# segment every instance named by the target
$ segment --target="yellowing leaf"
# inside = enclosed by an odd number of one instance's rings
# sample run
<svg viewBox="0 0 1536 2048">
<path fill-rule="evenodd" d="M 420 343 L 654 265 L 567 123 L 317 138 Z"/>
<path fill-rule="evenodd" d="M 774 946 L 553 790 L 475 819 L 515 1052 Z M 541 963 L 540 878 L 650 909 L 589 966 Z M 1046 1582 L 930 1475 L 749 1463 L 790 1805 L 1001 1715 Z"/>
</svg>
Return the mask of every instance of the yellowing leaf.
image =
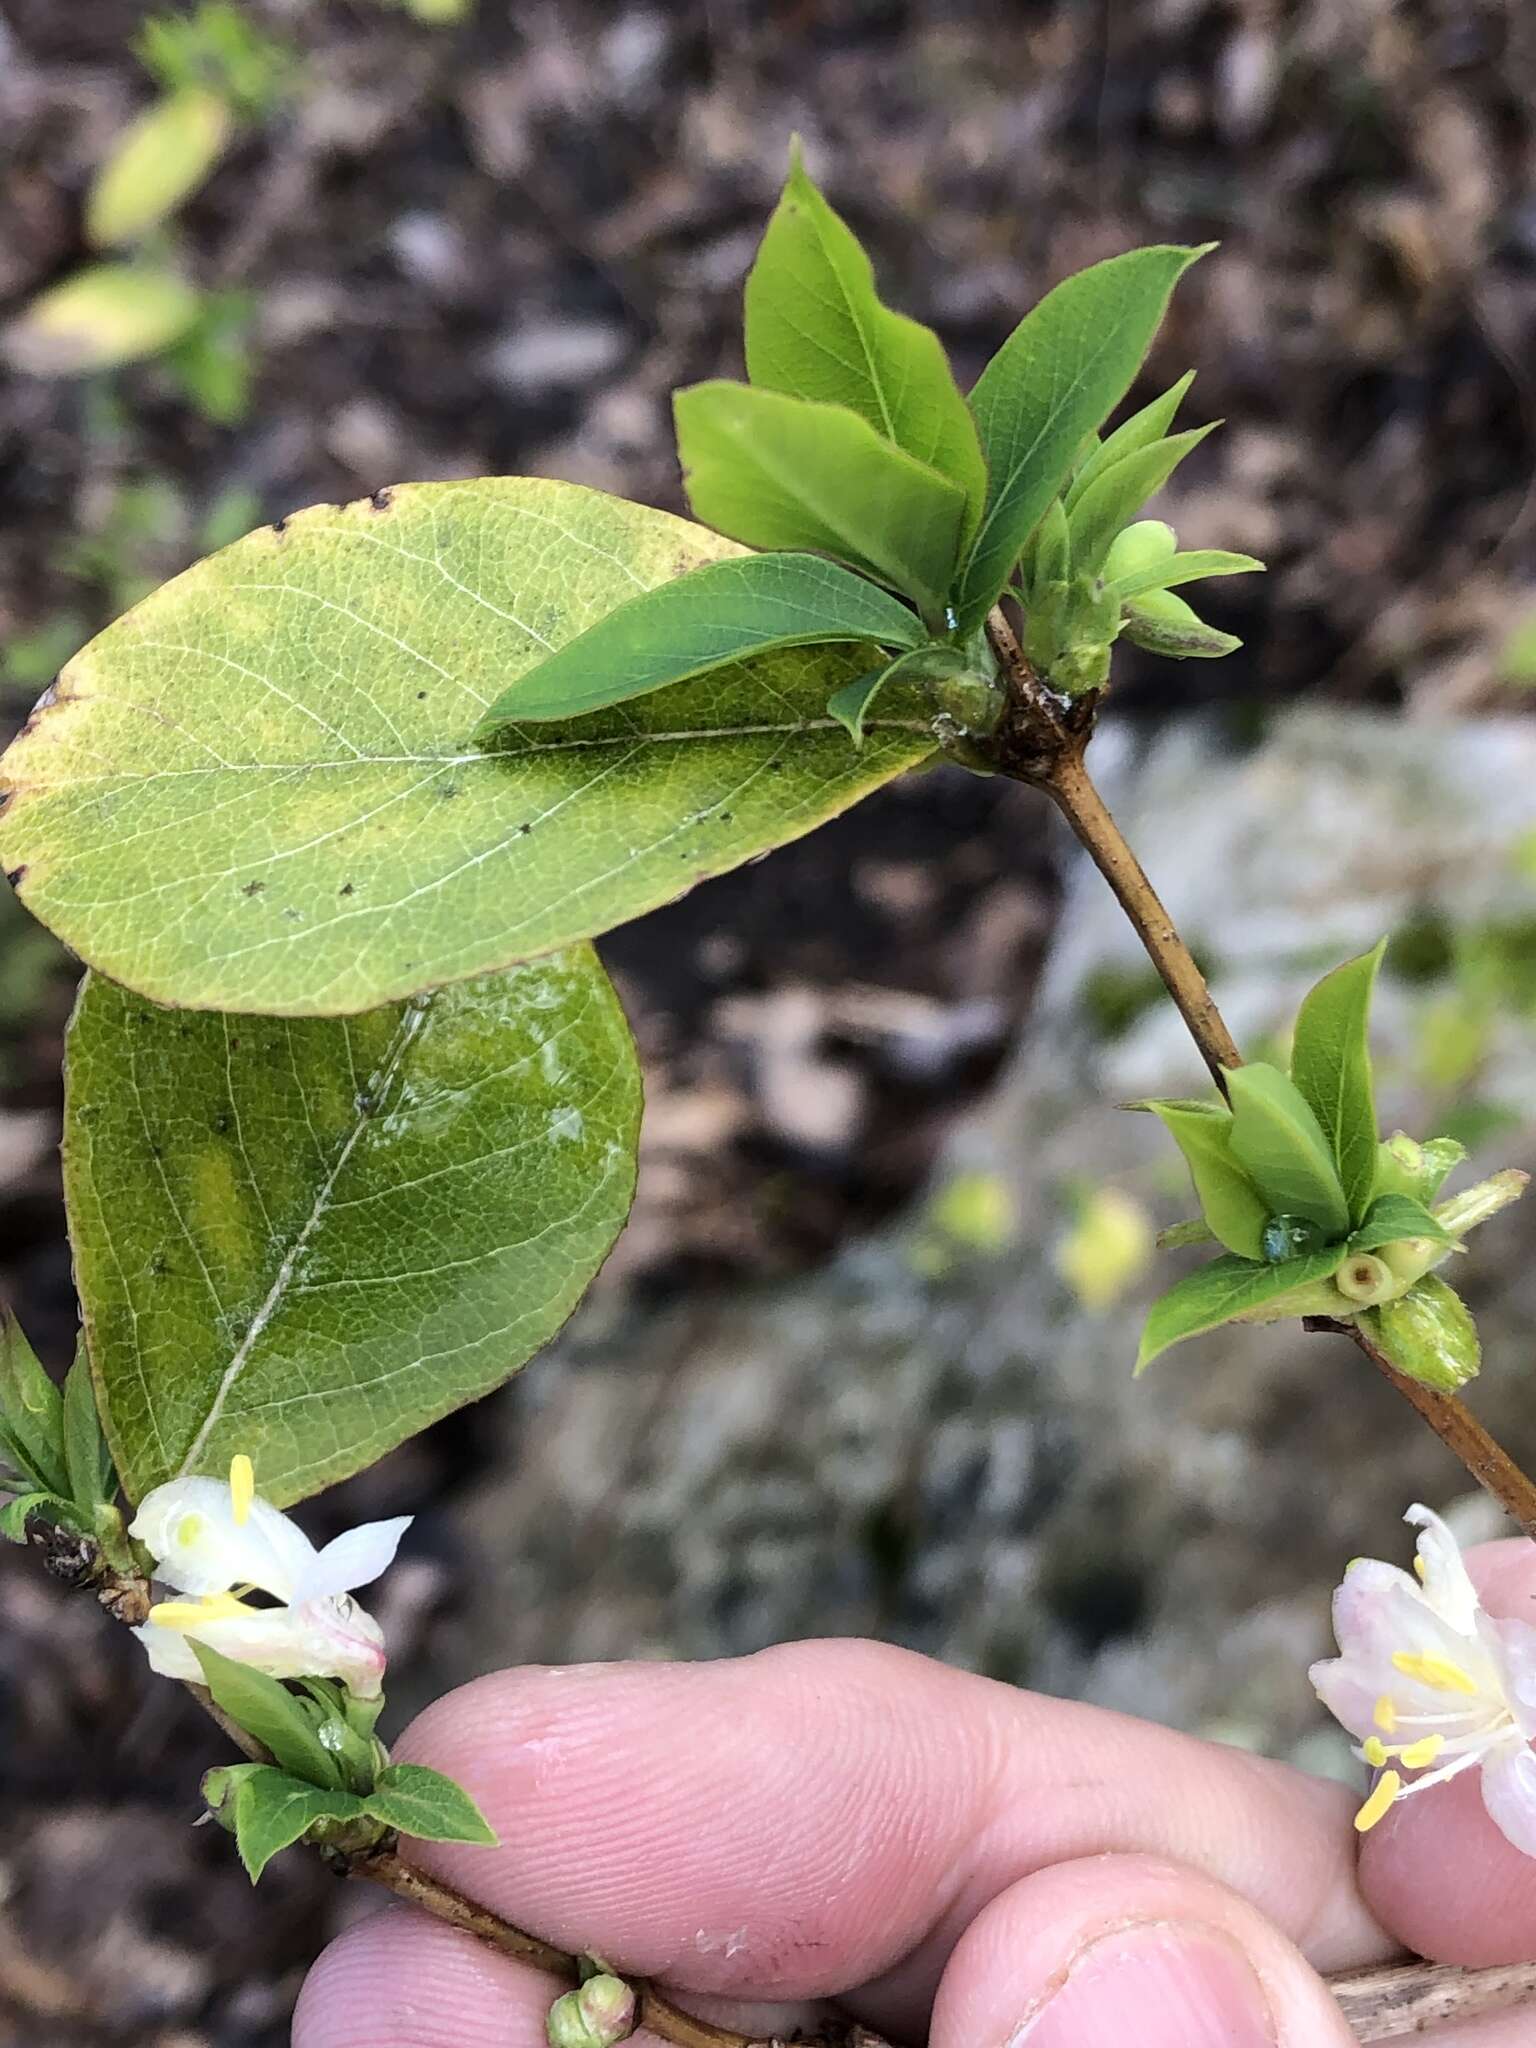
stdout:
<svg viewBox="0 0 1536 2048">
<path fill-rule="evenodd" d="M 142 113 L 119 138 L 91 188 L 85 210 L 85 235 L 94 247 L 104 248 L 139 240 L 164 220 L 203 182 L 229 143 L 234 123 L 227 102 L 215 92 L 190 88 L 165 97 Z"/>
<path fill-rule="evenodd" d="M 21 373 L 38 376 L 60 376 L 99 372 L 160 353 L 187 332 L 198 318 L 201 301 L 195 288 L 174 272 L 130 263 L 109 263 L 85 269 L 39 296 L 0 333 L 0 355 Z"/>
<path fill-rule="evenodd" d="M 490 754 L 470 743 L 475 722 L 506 687 L 636 592 L 739 549 L 685 521 L 577 487 L 537 479 L 410 486 L 346 508 L 321 507 L 252 534 L 160 589 L 75 656 L 0 766 L 0 862 L 30 909 L 94 966 L 158 1001 L 276 1014 L 346 1014 L 554 949 L 612 926 L 815 826 L 935 751 L 924 707 L 887 692 L 858 753 L 826 706 L 830 694 L 868 664 L 858 654 L 794 649 L 723 668 L 585 718 L 515 730 Z"/>
</svg>

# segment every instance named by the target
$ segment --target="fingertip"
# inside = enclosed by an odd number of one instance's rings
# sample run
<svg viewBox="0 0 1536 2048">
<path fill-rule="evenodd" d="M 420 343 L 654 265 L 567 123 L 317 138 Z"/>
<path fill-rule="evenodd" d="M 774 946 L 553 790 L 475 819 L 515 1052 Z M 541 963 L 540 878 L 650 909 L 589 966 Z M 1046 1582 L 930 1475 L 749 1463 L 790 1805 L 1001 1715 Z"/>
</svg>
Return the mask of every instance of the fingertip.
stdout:
<svg viewBox="0 0 1536 2048">
<path fill-rule="evenodd" d="M 323 1953 L 305 1982 L 294 2016 L 291 2048 L 542 2048 L 549 2005 L 559 1989 L 551 1981 L 501 1956 L 471 1936 L 408 1909 L 391 1907 L 350 1928 Z"/>
</svg>

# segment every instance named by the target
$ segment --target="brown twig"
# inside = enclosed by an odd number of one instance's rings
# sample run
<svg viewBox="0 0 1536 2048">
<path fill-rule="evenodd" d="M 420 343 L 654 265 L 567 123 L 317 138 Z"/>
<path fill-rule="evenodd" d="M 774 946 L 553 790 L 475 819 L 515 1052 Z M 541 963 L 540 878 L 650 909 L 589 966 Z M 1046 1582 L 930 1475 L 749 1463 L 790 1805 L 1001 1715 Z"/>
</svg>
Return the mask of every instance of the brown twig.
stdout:
<svg viewBox="0 0 1536 2048">
<path fill-rule="evenodd" d="M 1418 1383 L 1399 1372 L 1359 1324 L 1322 1317 L 1304 1318 L 1304 1329 L 1348 1338 L 1417 1412 L 1464 1467 L 1531 1539 L 1536 1541 L 1536 1486 L 1458 1397 Z"/>
<path fill-rule="evenodd" d="M 1076 705 L 1055 699 L 1036 674 L 1000 608 L 988 620 L 988 634 L 1008 686 L 1008 706 L 996 740 L 999 772 L 1042 789 L 1056 805 L 1110 887 L 1169 992 L 1217 1085 L 1224 1089 L 1224 1072 L 1243 1062 L 1200 969 L 1088 773 L 1084 758 L 1093 723 L 1093 699 L 1079 700 Z"/>
</svg>

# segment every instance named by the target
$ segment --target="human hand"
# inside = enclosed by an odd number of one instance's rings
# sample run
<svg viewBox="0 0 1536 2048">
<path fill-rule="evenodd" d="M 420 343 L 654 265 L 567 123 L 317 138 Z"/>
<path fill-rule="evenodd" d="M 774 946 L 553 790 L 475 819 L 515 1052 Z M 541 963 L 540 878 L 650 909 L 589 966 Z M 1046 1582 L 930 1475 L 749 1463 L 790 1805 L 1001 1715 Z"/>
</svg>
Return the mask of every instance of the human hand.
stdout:
<svg viewBox="0 0 1536 2048">
<path fill-rule="evenodd" d="M 594 1666 L 499 1673 L 452 1693 L 416 1721 L 396 1753 L 451 1773 L 475 1794 L 503 1839 L 500 1851 L 411 1844 L 412 1859 L 520 1926 L 676 1990 L 685 2004 L 756 2035 L 794 2024 L 784 2009 L 825 1997 L 894 2040 L 967 2048 L 1346 2048 L 1354 2039 L 1318 1975 L 1393 1961 L 1405 1949 L 1439 1960 L 1483 1965 L 1536 1955 L 1536 1863 L 1513 1850 L 1482 1813 L 1474 1774 L 1404 1803 L 1360 1844 L 1349 1791 L 1271 1762 L 1080 1704 L 1039 1698 L 872 1642 L 814 1642 L 719 1664 Z M 410 1908 L 390 1906 L 343 1935 L 314 1968 L 295 2017 L 293 2048 L 539 2048 L 556 1983 Z M 1510 1541 L 1468 1559 L 1490 1612 L 1528 1615 L 1536 1592 L 1536 1552 Z M 1530 2048 L 1536 2025 L 1530 2008 L 1416 2035 L 1426 2048 Z"/>
</svg>

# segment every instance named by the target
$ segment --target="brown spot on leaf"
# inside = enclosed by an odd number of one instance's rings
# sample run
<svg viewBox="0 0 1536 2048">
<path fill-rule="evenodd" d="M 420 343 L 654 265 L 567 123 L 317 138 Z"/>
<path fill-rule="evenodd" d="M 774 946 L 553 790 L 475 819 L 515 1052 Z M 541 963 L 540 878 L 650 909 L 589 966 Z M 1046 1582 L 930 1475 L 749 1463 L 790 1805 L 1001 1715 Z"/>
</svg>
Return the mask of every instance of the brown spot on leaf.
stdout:
<svg viewBox="0 0 1536 2048">
<path fill-rule="evenodd" d="M 6 872 L 6 880 L 13 889 L 19 889 L 28 871 L 26 863 Z"/>
<path fill-rule="evenodd" d="M 374 491 L 370 496 L 369 502 L 374 512 L 382 512 L 388 509 L 392 503 L 393 495 L 391 488 L 385 487 Z"/>
<path fill-rule="evenodd" d="M 264 882 L 258 879 L 243 885 L 241 892 L 245 897 L 252 898 L 264 891 L 266 886 Z"/>
<path fill-rule="evenodd" d="M 349 897 L 354 894 L 354 884 L 349 881 L 342 885 L 338 893 L 343 897 Z"/>
</svg>

